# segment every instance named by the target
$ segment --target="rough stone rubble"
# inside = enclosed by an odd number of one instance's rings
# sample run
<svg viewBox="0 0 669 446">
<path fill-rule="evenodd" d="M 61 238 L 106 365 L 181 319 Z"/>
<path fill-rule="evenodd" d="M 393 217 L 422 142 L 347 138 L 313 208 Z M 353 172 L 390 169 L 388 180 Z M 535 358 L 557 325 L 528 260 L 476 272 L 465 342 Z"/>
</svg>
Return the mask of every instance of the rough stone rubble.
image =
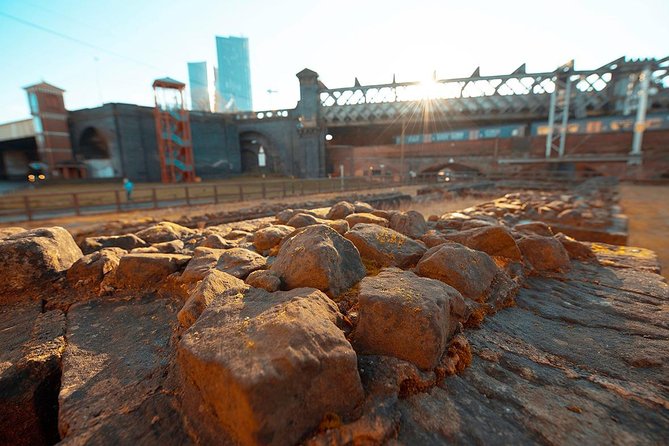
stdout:
<svg viewBox="0 0 669 446">
<path fill-rule="evenodd" d="M 415 444 L 464 443 L 659 443 L 669 435 L 667 288 L 653 252 L 598 243 L 583 243 L 556 231 L 556 227 L 588 229 L 602 235 L 615 224 L 610 210 L 615 200 L 608 186 L 594 183 L 570 193 L 517 193 L 462 212 L 425 217 L 419 213 L 376 209 L 364 202 L 340 202 L 327 209 L 283 209 L 277 216 L 195 229 L 164 221 L 130 234 L 88 237 L 77 246 L 69 232 L 57 227 L 25 231 L 16 227 L 0 231 L 0 268 L 6 283 L 0 292 L 0 406 L 5 414 L 0 422 L 0 443 L 23 444 L 129 444 L 328 444 L 375 443 Z"/>
</svg>

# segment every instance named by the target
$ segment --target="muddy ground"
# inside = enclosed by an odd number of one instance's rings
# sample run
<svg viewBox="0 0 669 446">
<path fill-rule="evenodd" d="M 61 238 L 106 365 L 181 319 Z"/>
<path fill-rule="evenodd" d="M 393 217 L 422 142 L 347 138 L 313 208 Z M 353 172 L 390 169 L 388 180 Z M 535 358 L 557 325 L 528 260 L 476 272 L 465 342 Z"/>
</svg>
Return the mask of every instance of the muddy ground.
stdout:
<svg viewBox="0 0 669 446">
<path fill-rule="evenodd" d="M 621 199 L 620 203 L 624 214 L 629 217 L 629 234 L 628 245 L 650 249 L 656 252 L 661 262 L 663 276 L 669 279 L 669 185 L 655 186 L 645 186 L 624 184 L 620 186 Z"/>
</svg>

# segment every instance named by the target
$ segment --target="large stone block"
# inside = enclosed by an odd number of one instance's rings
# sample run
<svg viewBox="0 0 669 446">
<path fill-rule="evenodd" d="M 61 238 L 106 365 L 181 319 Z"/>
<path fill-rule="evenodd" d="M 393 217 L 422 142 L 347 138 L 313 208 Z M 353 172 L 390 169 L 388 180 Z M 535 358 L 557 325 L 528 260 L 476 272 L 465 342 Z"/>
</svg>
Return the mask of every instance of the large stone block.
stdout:
<svg viewBox="0 0 669 446">
<path fill-rule="evenodd" d="M 294 444 L 315 428 L 327 413 L 346 417 L 364 397 L 358 371 L 356 354 L 337 325 L 341 317 L 335 304 L 322 293 L 314 289 L 297 289 L 287 292 L 270 293 L 251 287 L 243 297 L 218 300 L 207 308 L 198 320 L 184 335 L 178 346 L 177 360 L 183 377 L 185 414 L 201 435 L 204 443 L 222 442 L 226 436 L 236 443 L 247 445 L 263 444 L 274 445 Z"/>
<path fill-rule="evenodd" d="M 369 224 L 359 223 L 346 233 L 345 237 L 353 243 L 359 251 L 362 258 L 369 260 L 380 266 L 396 266 L 402 268 L 410 267 L 416 264 L 427 250 L 425 245 L 389 228 L 385 228 L 375 224 Z"/>
<path fill-rule="evenodd" d="M 82 244 L 81 247 L 84 254 L 89 254 L 104 248 L 111 248 L 115 247 L 130 251 L 136 248 L 140 248 L 149 246 L 146 242 L 134 234 L 124 234 L 126 235 L 110 236 L 87 237 Z"/>
<path fill-rule="evenodd" d="M 151 291 L 155 290 L 166 277 L 180 269 L 190 260 L 190 256 L 178 254 L 144 253 L 131 253 L 121 257 L 118 267 L 110 274 L 106 276 L 102 283 L 103 288 L 108 287 L 119 289 L 129 289 Z"/>
<path fill-rule="evenodd" d="M 366 274 L 359 252 L 351 242 L 329 227 L 324 225 L 314 225 L 306 228 L 284 242 L 275 260 L 270 269 L 282 280 L 282 284 L 288 289 L 303 287 L 313 287 L 325 292 L 330 296 L 335 296 L 349 288 L 363 278 Z"/>
<path fill-rule="evenodd" d="M 355 206 L 348 202 L 344 201 L 340 201 L 331 207 L 327 213 L 326 218 L 334 220 L 343 219 L 347 216 L 355 212 Z"/>
<path fill-rule="evenodd" d="M 423 215 L 415 211 L 409 211 L 405 213 L 401 212 L 393 214 L 390 220 L 390 228 L 391 228 L 411 238 L 419 238 L 429 229 Z"/>
<path fill-rule="evenodd" d="M 126 251 L 120 248 L 102 248 L 101 250 L 92 252 L 91 254 L 86 255 L 75 262 L 67 271 L 67 280 L 71 285 L 88 286 L 92 290 L 97 290 L 105 275 L 113 271 L 119 265 L 121 257 L 126 254 Z"/>
<path fill-rule="evenodd" d="M 351 227 L 361 223 L 368 224 L 375 224 L 384 227 L 388 227 L 389 223 L 387 219 L 380 217 L 370 213 L 355 213 L 348 215 L 345 219 Z"/>
<path fill-rule="evenodd" d="M 520 261 L 522 257 L 515 240 L 508 229 L 498 225 L 493 226 L 486 226 L 470 229 L 453 234 L 445 235 L 448 239 L 456 242 L 475 250 L 482 251 L 492 256 L 498 256 Z"/>
<path fill-rule="evenodd" d="M 188 228 L 175 223 L 164 221 L 140 231 L 135 234 L 143 240 L 151 244 L 165 242 L 180 239 L 182 240 L 193 235 L 194 231 Z"/>
<path fill-rule="evenodd" d="M 497 266 L 490 256 L 483 252 L 470 249 L 456 243 L 449 243 L 436 246 L 428 250 L 416 266 L 416 272 L 422 276 L 440 280 L 458 290 L 465 297 L 477 300 L 487 290 L 498 271 Z"/>
<path fill-rule="evenodd" d="M 532 269 L 539 272 L 554 271 L 563 271 L 569 268 L 570 264 L 569 256 L 561 241 L 554 237 L 547 237 L 536 235 L 531 235 L 522 238 L 517 242 L 526 261 Z"/>
<path fill-rule="evenodd" d="M 37 289 L 44 282 L 54 278 L 61 272 L 67 269 L 82 256 L 82 252 L 68 231 L 61 227 L 53 227 L 51 228 L 41 228 L 13 234 L 0 241 L 0 274 L 3 278 L 3 283 L 0 292 L 0 303 L 14 302 L 27 299 L 26 292 Z"/>
<path fill-rule="evenodd" d="M 287 236 L 294 231 L 294 227 L 283 225 L 275 225 L 257 230 L 254 234 L 253 243 L 256 249 L 260 252 L 270 249 L 279 244 L 283 238 Z"/>
<path fill-rule="evenodd" d="M 198 283 L 190 293 L 188 298 L 184 305 L 177 315 L 180 325 L 185 328 L 190 327 L 211 302 L 225 293 L 232 291 L 235 293 L 245 291 L 248 287 L 243 281 L 227 273 L 214 269 L 212 269 L 203 280 Z"/>
<path fill-rule="evenodd" d="M 359 297 L 359 320 L 353 335 L 353 343 L 358 353 L 390 356 L 409 361 L 423 369 L 430 369 L 436 366 L 444 351 L 448 340 L 465 316 L 465 304 L 462 296 L 457 290 L 437 280 L 419 277 L 413 273 L 394 268 L 383 269 L 377 276 L 367 277 L 361 281 Z"/>
</svg>

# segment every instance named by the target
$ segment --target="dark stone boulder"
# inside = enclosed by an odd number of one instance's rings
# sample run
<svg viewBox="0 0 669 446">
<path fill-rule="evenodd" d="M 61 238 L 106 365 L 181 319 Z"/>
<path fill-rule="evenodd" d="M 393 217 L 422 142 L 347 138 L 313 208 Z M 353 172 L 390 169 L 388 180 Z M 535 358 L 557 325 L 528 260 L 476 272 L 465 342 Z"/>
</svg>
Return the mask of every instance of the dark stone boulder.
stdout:
<svg viewBox="0 0 669 446">
<path fill-rule="evenodd" d="M 286 224 L 287 226 L 291 226 L 299 229 L 307 226 L 318 225 L 326 225 L 343 235 L 349 228 L 349 223 L 345 220 L 334 220 L 322 219 L 310 214 L 300 213 L 293 216 Z"/>
<path fill-rule="evenodd" d="M 515 225 L 514 228 L 517 231 L 524 233 L 535 234 L 537 235 L 550 237 L 554 235 L 549 225 L 543 222 L 531 221 L 533 222 L 520 223 Z"/>
<path fill-rule="evenodd" d="M 360 223 L 369 224 L 374 224 L 378 225 L 382 227 L 388 227 L 389 223 L 387 219 L 380 217 L 374 215 L 370 213 L 355 213 L 348 215 L 345 219 L 351 227 L 355 226 L 355 225 Z"/>
<path fill-rule="evenodd" d="M 127 252 L 120 248 L 103 248 L 100 250 L 86 255 L 75 262 L 67 271 L 66 278 L 71 285 L 88 287 L 93 290 L 97 290 L 105 275 L 116 269 L 120 262 L 120 258 Z"/>
<path fill-rule="evenodd" d="M 353 204 L 355 213 L 371 213 L 375 211 L 374 207 L 369 204 L 365 202 L 359 201 L 355 201 Z"/>
<path fill-rule="evenodd" d="M 294 227 L 286 225 L 275 225 L 257 230 L 254 234 L 253 243 L 256 249 L 260 252 L 268 250 L 278 245 L 283 239 L 294 231 Z"/>
<path fill-rule="evenodd" d="M 440 280 L 456 289 L 465 297 L 476 300 L 480 298 L 488 288 L 499 269 L 490 256 L 483 252 L 470 249 L 456 243 L 450 243 L 437 246 L 428 250 L 418 263 L 416 267 L 416 273 L 422 276 Z"/>
<path fill-rule="evenodd" d="M 203 242 L 198 246 L 203 247 L 218 249 L 228 249 L 238 246 L 235 242 L 227 239 L 221 234 L 212 233 L 212 234 L 207 235 Z"/>
<path fill-rule="evenodd" d="M 149 227 L 134 234 L 149 244 L 161 243 L 179 239 L 182 240 L 192 236 L 195 232 L 188 228 L 175 223 L 165 221 Z"/>
<path fill-rule="evenodd" d="M 32 290 L 40 290 L 44 283 L 53 279 L 73 265 L 83 254 L 68 231 L 61 227 L 41 228 L 13 234 L 0 241 L 0 273 L 4 279 L 0 293 L 0 304 L 15 302 L 28 299 L 26 292 Z"/>
<path fill-rule="evenodd" d="M 184 247 L 185 247 L 183 240 L 173 240 L 170 241 L 158 243 L 145 247 L 136 248 L 131 251 L 133 253 L 185 253 Z"/>
<path fill-rule="evenodd" d="M 344 201 L 340 201 L 331 207 L 327 214 L 326 213 L 326 218 L 333 220 L 341 219 L 345 219 L 345 217 L 355 212 L 355 206 L 348 202 Z"/>
<path fill-rule="evenodd" d="M 304 213 L 298 213 L 293 216 L 287 221 L 286 225 L 296 228 L 301 228 L 307 226 L 314 225 L 319 223 L 319 219 L 312 215 Z"/>
<path fill-rule="evenodd" d="M 130 251 L 136 248 L 148 247 L 148 243 L 147 243 L 135 234 L 124 234 L 126 235 L 110 236 L 87 237 L 82 244 L 81 248 L 84 254 L 89 254 L 104 248 L 120 248 L 127 251 Z"/>
<path fill-rule="evenodd" d="M 519 262 L 522 258 L 521 253 L 515 240 L 511 233 L 507 228 L 498 225 L 496 226 L 486 226 L 482 227 L 445 235 L 447 239 L 454 241 L 475 250 L 482 251 L 492 256 L 505 257 Z"/>
<path fill-rule="evenodd" d="M 409 211 L 405 213 L 396 213 L 392 215 L 389 225 L 390 228 L 407 236 L 416 239 L 420 238 L 429 229 L 422 214 L 415 211 Z"/>
<path fill-rule="evenodd" d="M 242 280 L 252 272 L 266 267 L 266 259 L 261 255 L 247 249 L 238 247 L 226 250 L 198 247 L 194 251 L 192 260 L 188 264 L 178 280 L 183 283 L 195 283 L 203 279 L 211 270 L 216 269 L 227 273 Z"/>
<path fill-rule="evenodd" d="M 390 267 L 381 271 L 378 275 L 361 280 L 358 302 L 358 323 L 353 334 L 353 344 L 359 354 L 386 355 L 406 360 L 425 370 L 434 368 L 438 363 L 449 339 L 465 316 L 465 303 L 459 292 L 453 288 L 439 281 L 417 276 L 413 273 Z"/>
<path fill-rule="evenodd" d="M 281 278 L 283 286 L 289 289 L 304 287 L 313 287 L 325 292 L 330 296 L 336 296 L 352 286 L 365 276 L 366 272 L 359 253 L 353 244 L 330 227 L 323 225 L 314 225 L 306 228 L 284 241 L 275 260 L 270 269 L 274 273 Z"/>
<path fill-rule="evenodd" d="M 529 235 L 518 240 L 518 244 L 529 267 L 538 272 L 559 271 L 565 271 L 570 267 L 569 256 L 561 241 L 554 237 L 545 237 L 537 235 Z"/>
<path fill-rule="evenodd" d="M 596 256 L 589 245 L 578 241 L 562 233 L 558 233 L 554 237 L 561 242 L 571 259 L 576 260 L 588 261 L 595 260 Z"/>
<path fill-rule="evenodd" d="M 274 292 L 280 289 L 281 283 L 280 278 L 270 271 L 266 270 L 260 270 L 252 272 L 246 279 L 245 283 L 253 287 L 263 289 L 269 292 Z"/>
<path fill-rule="evenodd" d="M 230 274 L 240 279 L 244 279 L 252 272 L 266 267 L 266 259 L 261 255 L 247 249 L 241 248 L 234 248 L 222 251 L 216 264 L 215 268 L 219 270 Z"/>
<path fill-rule="evenodd" d="M 266 444 L 273 445 L 295 444 L 316 428 L 326 415 L 347 418 L 363 398 L 363 391 L 357 369 L 357 356 L 340 329 L 341 317 L 336 305 L 320 291 L 304 288 L 270 294 L 264 290 L 250 288 L 242 298 L 218 300 L 207 308 L 198 320 L 184 335 L 178 345 L 177 360 L 181 372 L 185 415 L 204 443 L 232 443 L 246 445 Z"/>
<path fill-rule="evenodd" d="M 369 260 L 380 266 L 396 266 L 402 268 L 406 268 L 415 265 L 425 252 L 426 248 L 423 244 L 412 239 L 391 229 L 382 227 L 375 224 L 369 224 L 359 223 L 346 233 L 345 237 L 353 243 L 358 250 L 363 259 Z"/>
<path fill-rule="evenodd" d="M 177 317 L 181 326 L 187 328 L 192 325 L 211 302 L 216 298 L 221 298 L 229 293 L 233 295 L 245 291 L 248 287 L 243 281 L 227 273 L 214 269 L 208 272 L 204 279 L 195 285 L 184 305 L 178 313 Z"/>
<path fill-rule="evenodd" d="M 110 274 L 105 277 L 101 285 L 102 290 L 116 289 L 137 290 L 148 292 L 156 290 L 159 286 L 169 275 L 178 271 L 190 261 L 190 256 L 178 254 L 146 253 L 131 253 L 121 257 L 118 267 Z"/>
<path fill-rule="evenodd" d="M 421 236 L 420 240 L 429 248 L 450 242 L 450 241 L 440 230 L 431 229 Z"/>
</svg>

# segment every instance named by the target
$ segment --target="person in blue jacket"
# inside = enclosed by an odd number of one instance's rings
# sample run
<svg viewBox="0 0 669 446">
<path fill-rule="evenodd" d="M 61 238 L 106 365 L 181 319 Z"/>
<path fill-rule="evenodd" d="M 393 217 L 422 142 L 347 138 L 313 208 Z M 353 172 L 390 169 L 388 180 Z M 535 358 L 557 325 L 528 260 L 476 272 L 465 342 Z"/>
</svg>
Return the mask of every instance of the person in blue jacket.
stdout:
<svg viewBox="0 0 669 446">
<path fill-rule="evenodd" d="M 126 196 L 128 202 L 132 200 L 132 193 L 134 188 L 134 184 L 127 178 L 124 178 L 123 182 L 123 186 L 126 192 Z"/>
</svg>

